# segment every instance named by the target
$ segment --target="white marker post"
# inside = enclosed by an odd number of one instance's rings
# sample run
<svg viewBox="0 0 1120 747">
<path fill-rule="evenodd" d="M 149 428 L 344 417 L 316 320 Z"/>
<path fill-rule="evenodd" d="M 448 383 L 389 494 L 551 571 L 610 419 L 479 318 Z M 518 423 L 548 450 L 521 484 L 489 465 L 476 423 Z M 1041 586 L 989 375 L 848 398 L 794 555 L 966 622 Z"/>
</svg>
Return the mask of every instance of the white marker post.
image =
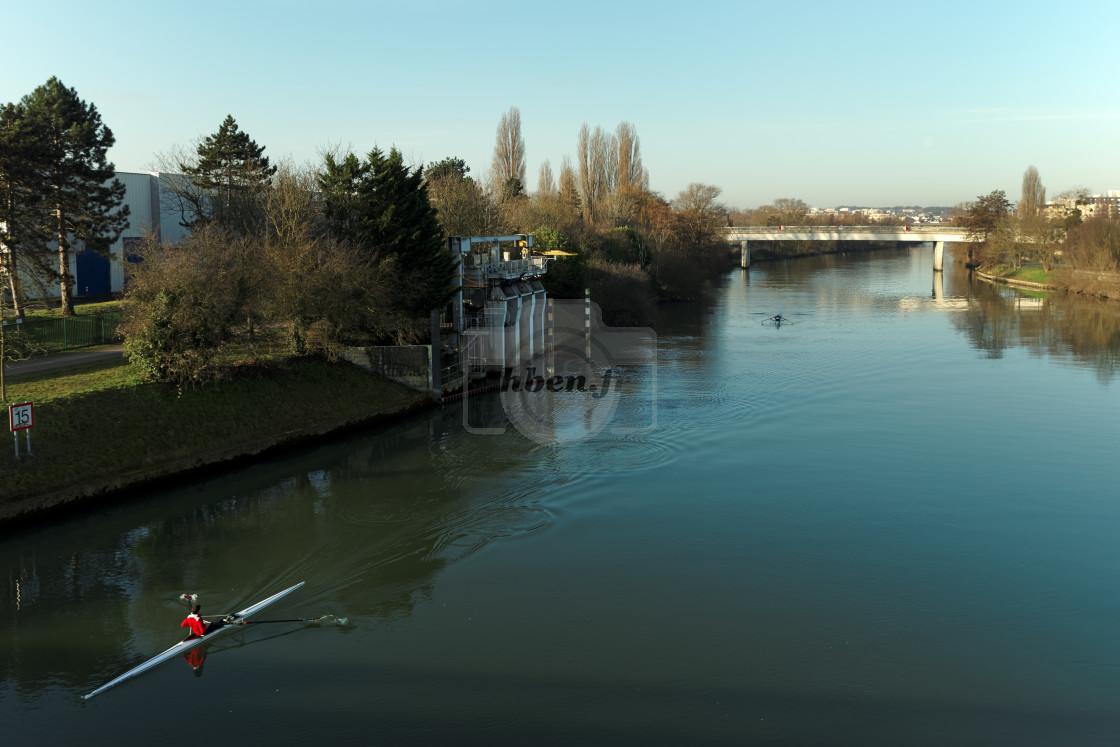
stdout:
<svg viewBox="0 0 1120 747">
<path fill-rule="evenodd" d="M 12 432 L 15 446 L 15 457 L 19 459 L 18 436 L 18 430 L 26 430 L 27 453 L 31 455 L 30 438 L 30 429 L 34 426 L 33 403 L 29 402 L 26 403 L 9 405 L 10 428 Z"/>
</svg>

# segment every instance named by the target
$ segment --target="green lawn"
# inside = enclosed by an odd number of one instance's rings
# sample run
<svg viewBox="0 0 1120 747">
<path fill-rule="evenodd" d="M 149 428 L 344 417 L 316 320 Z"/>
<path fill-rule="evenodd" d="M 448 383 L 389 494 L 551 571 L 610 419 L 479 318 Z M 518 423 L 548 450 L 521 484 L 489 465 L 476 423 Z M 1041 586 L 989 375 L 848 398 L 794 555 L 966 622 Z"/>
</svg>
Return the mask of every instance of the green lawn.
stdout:
<svg viewBox="0 0 1120 747">
<path fill-rule="evenodd" d="M 122 303 L 118 300 L 108 300 L 85 303 L 76 301 L 74 309 L 76 315 L 87 315 L 114 312 L 120 312 Z M 41 302 L 34 302 L 25 306 L 24 313 L 27 320 L 60 318 L 59 308 L 56 300 L 49 303 Z M 10 317 L 14 316 L 10 305 L 6 304 L 3 309 L 5 317 Z"/>
<path fill-rule="evenodd" d="M 989 272 L 992 274 L 1006 279 L 1043 284 L 1049 284 L 1051 281 L 1049 273 L 1045 272 L 1042 267 L 1032 266 L 1026 266 L 1015 268 L 1005 265 L 999 265 L 992 268 Z"/>
</svg>

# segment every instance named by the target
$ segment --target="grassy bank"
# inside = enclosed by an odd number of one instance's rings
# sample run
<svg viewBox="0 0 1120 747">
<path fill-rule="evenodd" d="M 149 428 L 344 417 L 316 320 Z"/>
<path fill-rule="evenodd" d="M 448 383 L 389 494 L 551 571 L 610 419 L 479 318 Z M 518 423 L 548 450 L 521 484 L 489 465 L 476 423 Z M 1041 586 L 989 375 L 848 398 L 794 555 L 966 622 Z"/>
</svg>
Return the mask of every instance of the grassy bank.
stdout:
<svg viewBox="0 0 1120 747">
<path fill-rule="evenodd" d="M 1052 273 L 1048 273 L 1041 267 L 1033 266 L 1013 267 L 1005 265 L 998 265 L 982 270 L 987 274 L 1011 282 L 1030 283 L 1040 285 L 1052 285 Z"/>
<path fill-rule="evenodd" d="M 333 365 L 317 360 L 299 359 L 254 371 L 241 378 L 182 392 L 141 381 L 121 359 L 14 377 L 7 382 L 7 404 L 29 401 L 35 402 L 35 426 L 30 437 L 33 455 L 17 461 L 9 441 L 0 484 L 0 523 L 181 472 L 250 455 L 277 446 L 425 405 L 430 399 L 424 394 L 376 377 L 350 364 Z M 26 441 L 20 433 L 20 450 L 23 455 Z"/>
</svg>

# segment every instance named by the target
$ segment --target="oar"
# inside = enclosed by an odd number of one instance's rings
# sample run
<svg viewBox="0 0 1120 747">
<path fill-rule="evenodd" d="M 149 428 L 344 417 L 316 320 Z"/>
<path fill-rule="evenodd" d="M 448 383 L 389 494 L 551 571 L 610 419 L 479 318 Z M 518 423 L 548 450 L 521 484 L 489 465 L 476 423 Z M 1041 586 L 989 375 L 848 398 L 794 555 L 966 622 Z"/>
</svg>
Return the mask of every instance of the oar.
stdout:
<svg viewBox="0 0 1120 747">
<path fill-rule="evenodd" d="M 327 615 L 314 618 L 279 619 L 275 620 L 257 620 L 235 621 L 226 624 L 233 625 L 263 624 L 270 623 L 306 622 L 316 622 L 324 620 L 331 620 L 335 619 L 333 615 Z"/>
</svg>

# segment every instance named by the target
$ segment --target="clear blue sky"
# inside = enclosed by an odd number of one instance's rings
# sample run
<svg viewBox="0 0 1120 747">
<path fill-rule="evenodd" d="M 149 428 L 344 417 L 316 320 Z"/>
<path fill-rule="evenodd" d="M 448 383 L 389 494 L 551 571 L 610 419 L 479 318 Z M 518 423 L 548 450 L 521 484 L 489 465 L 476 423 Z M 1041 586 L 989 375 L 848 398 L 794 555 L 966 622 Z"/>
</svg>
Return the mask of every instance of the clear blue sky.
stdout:
<svg viewBox="0 0 1120 747">
<path fill-rule="evenodd" d="M 311 162 L 324 147 L 339 144 L 359 152 L 396 145 L 413 164 L 461 156 L 479 177 L 488 171 L 499 117 L 512 106 L 520 108 L 530 190 L 545 158 L 557 173 L 564 154 L 575 156 L 577 132 L 583 122 L 613 130 L 623 119 L 636 125 L 652 188 L 670 199 L 692 181 L 718 185 L 731 207 L 754 207 L 780 197 L 800 198 L 812 205 L 951 205 L 1000 188 L 1017 201 L 1023 170 L 1035 164 L 1051 196 L 1066 188 L 1120 189 L 1120 85 L 1116 83 L 1120 11 L 1116 2 L 950 2 L 936 3 L 856 2 L 568 2 L 295 2 L 93 3 L 64 0 L 45 10 L 30 3 L 11 4 L 3 13 L 4 45 L 0 52 L 0 102 L 17 100 L 54 75 L 96 105 L 118 140 L 110 155 L 119 171 L 147 171 L 159 154 L 215 131 L 228 113 L 274 158 Z"/>
</svg>

